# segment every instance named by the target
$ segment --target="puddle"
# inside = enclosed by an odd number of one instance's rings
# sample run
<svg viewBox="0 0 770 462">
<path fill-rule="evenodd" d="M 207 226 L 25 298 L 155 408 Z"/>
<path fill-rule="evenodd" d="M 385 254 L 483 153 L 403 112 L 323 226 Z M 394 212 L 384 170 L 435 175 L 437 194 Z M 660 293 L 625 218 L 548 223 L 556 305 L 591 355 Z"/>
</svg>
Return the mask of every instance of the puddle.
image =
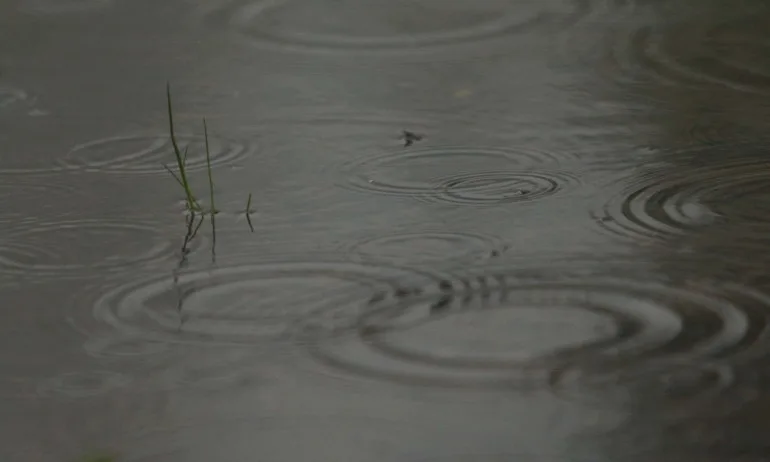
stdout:
<svg viewBox="0 0 770 462">
<path fill-rule="evenodd" d="M 0 3 L 0 295 L 0 460 L 77 460 L 87 454 L 116 454 L 116 462 L 309 461 L 759 461 L 764 444 L 770 347 L 770 201 L 767 123 L 770 116 L 770 7 L 756 1 L 454 0 L 173 0 L 165 2 L 102 0 L 23 0 Z M 163 90 L 167 81 L 173 90 L 181 149 L 189 148 L 184 179 L 203 210 L 182 207 L 188 194 L 162 164 L 176 168 Z M 201 118 L 210 120 L 208 160 Z"/>
</svg>

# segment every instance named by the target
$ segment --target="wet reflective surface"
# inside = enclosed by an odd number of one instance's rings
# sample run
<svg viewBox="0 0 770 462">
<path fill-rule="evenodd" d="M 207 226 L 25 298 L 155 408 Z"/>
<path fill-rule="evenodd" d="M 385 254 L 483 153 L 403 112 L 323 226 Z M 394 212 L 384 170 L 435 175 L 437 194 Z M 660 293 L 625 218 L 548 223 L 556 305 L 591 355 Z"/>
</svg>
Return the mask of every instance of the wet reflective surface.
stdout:
<svg viewBox="0 0 770 462">
<path fill-rule="evenodd" d="M 0 4 L 0 295 L 0 458 L 4 461 L 73 461 L 90 454 L 107 454 L 126 462 L 297 461 L 642 461 L 766 461 L 768 359 L 770 348 L 770 168 L 766 122 L 770 113 L 770 6 L 760 1 L 629 0 L 337 1 L 293 0 L 13 0 Z M 184 208 L 185 193 L 162 164 L 175 165 L 166 112 L 165 81 L 171 81 L 178 141 L 188 152 L 186 172 L 200 202 L 210 207 L 203 116 L 206 120 L 217 218 L 191 216 Z"/>
</svg>

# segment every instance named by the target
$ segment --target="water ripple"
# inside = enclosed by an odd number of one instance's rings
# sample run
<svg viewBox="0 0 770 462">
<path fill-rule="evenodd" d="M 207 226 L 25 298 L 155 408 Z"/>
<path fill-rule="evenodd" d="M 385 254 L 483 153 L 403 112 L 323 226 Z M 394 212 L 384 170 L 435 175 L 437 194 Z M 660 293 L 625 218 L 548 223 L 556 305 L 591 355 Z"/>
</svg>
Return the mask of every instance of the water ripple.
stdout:
<svg viewBox="0 0 770 462">
<path fill-rule="evenodd" d="M 62 14 L 86 11 L 108 7 L 113 5 L 114 0 L 23 0 L 20 6 L 20 10 L 32 13 L 57 14 Z"/>
<path fill-rule="evenodd" d="M 767 64 L 767 55 L 770 50 L 770 37 L 767 33 L 767 11 L 752 16 L 748 13 L 723 17 L 717 21 L 698 16 L 665 22 L 642 23 L 633 28 L 614 32 L 605 40 L 612 45 L 605 55 L 605 69 L 613 70 L 613 77 L 623 84 L 654 83 L 676 86 L 702 87 L 712 85 L 722 86 L 736 91 L 763 94 L 770 94 L 770 75 Z"/>
<path fill-rule="evenodd" d="M 434 147 L 387 153 L 380 156 L 364 158 L 342 165 L 340 169 L 344 181 L 340 182 L 340 186 L 360 191 L 410 197 L 459 205 L 497 205 L 509 202 L 526 202 L 556 193 L 578 181 L 572 174 L 553 169 L 558 168 L 560 156 L 550 152 L 528 149 L 512 150 L 478 147 Z M 573 156 L 561 156 L 562 160 Z"/>
<path fill-rule="evenodd" d="M 500 255 L 506 248 L 498 239 L 486 235 L 475 233 L 436 231 L 426 231 L 424 232 L 398 233 L 372 237 L 355 243 L 347 248 L 347 252 L 364 260 L 373 261 L 380 261 L 399 264 L 410 263 L 436 263 L 458 261 L 469 263 L 482 261 Z"/>
<path fill-rule="evenodd" d="M 150 357 L 155 358 L 162 356 L 167 356 L 171 353 L 169 345 L 161 342 L 149 342 L 144 339 L 137 337 L 131 337 L 105 336 L 91 338 L 85 343 L 84 348 L 88 354 L 96 358 L 105 359 L 145 359 Z"/>
<path fill-rule="evenodd" d="M 757 237 L 766 234 L 770 227 L 770 223 L 764 218 L 770 207 L 770 189 L 768 185 L 767 161 L 746 159 L 722 160 L 706 165 L 693 158 L 692 166 L 681 172 L 668 168 L 653 169 L 616 182 L 620 191 L 598 210 L 592 214 L 602 228 L 622 237 L 656 240 L 699 230 L 716 223 L 739 222 L 744 230 L 755 225 Z"/>
<path fill-rule="evenodd" d="M 747 288 L 708 281 L 697 283 L 677 283 L 647 276 L 620 278 L 600 274 L 580 273 L 547 268 L 530 268 L 523 265 L 512 270 L 490 269 L 443 280 L 436 285 L 401 296 L 382 294 L 372 299 L 373 309 L 359 317 L 355 334 L 309 346 L 311 355 L 328 370 L 410 385 L 480 389 L 548 388 L 563 394 L 565 386 L 573 393 L 595 393 L 609 381 L 621 387 L 639 383 L 640 377 L 663 386 L 666 382 L 654 379 L 664 365 L 693 364 L 698 371 L 674 376 L 678 386 L 694 393 L 693 389 L 726 386 L 730 381 L 730 361 L 743 360 L 757 354 L 767 341 L 767 309 L 770 305 L 770 297 Z"/>
<path fill-rule="evenodd" d="M 728 113 L 710 113 L 705 109 L 699 112 L 698 116 L 687 128 L 689 138 L 694 145 L 716 146 L 730 143 L 734 146 L 740 145 L 749 140 L 766 139 L 766 131 L 762 121 L 765 117 L 737 118 L 733 117 Z"/>
<path fill-rule="evenodd" d="M 107 371 L 89 371 L 85 372 L 76 372 L 66 373 L 44 381 L 38 385 L 38 393 L 43 396 L 64 396 L 70 398 L 86 398 L 110 392 L 120 388 L 124 388 L 130 386 L 132 380 L 128 377 L 119 373 Z"/>
<path fill-rule="evenodd" d="M 124 368 L 135 367 L 137 371 L 131 385 L 131 391 L 141 391 L 174 390 L 186 388 L 233 391 L 239 387 L 250 385 L 256 381 L 259 373 L 264 372 L 264 362 L 260 363 L 257 353 L 249 349 L 239 349 L 218 348 L 213 350 L 205 348 L 190 348 L 186 346 L 157 341 L 153 342 L 141 337 L 115 336 L 104 335 L 88 339 L 84 346 L 88 354 L 96 358 L 120 361 Z M 258 371 L 254 369 L 255 364 L 262 364 Z"/>
<path fill-rule="evenodd" d="M 173 390 L 194 388 L 199 390 L 218 391 L 231 393 L 240 388 L 249 387 L 260 380 L 266 369 L 264 364 L 253 351 L 241 349 L 231 350 L 227 349 L 203 350 L 195 349 L 184 355 L 175 355 L 168 361 L 161 364 L 153 370 L 144 373 L 144 379 L 136 386 L 140 388 L 150 390 Z"/>
<path fill-rule="evenodd" d="M 535 171 L 509 172 L 494 171 L 464 174 L 460 174 L 441 180 L 436 187 L 440 193 L 433 195 L 426 195 L 427 199 L 460 205 L 487 206 L 518 202 L 527 202 L 532 201 L 555 194 L 573 184 L 579 183 L 578 178 L 566 172 Z"/>
<path fill-rule="evenodd" d="M 29 95 L 24 91 L 20 89 L 12 87 L 4 86 L 0 86 L 0 112 L 18 103 L 28 101 Z"/>
<path fill-rule="evenodd" d="M 191 271 L 181 274 L 176 282 L 172 276 L 147 278 L 127 283 L 107 291 L 94 303 L 92 319 L 82 319 L 82 313 L 74 313 L 70 320 L 79 329 L 89 333 L 96 329 L 98 338 L 104 337 L 104 326 L 112 328 L 119 337 L 141 338 L 148 342 L 223 344 L 237 345 L 284 341 L 299 342 L 332 335 L 352 328 L 352 323 L 367 307 L 366 302 L 373 292 L 395 288 L 400 283 L 424 283 L 429 276 L 420 272 L 392 267 L 341 262 L 290 262 L 282 262 L 218 267 L 207 271 Z"/>
<path fill-rule="evenodd" d="M 2 175 L 0 179 L 0 197 L 13 197 L 13 201 L 5 201 L 0 216 L 0 221 L 7 231 L 15 226 L 32 226 L 25 224 L 30 221 L 47 220 L 62 220 L 74 212 L 61 204 L 86 203 L 89 198 L 88 192 L 79 184 L 75 181 L 61 181 L 57 178 L 21 175 Z M 1 167 L 0 172 L 6 172 Z M 52 197 L 58 200 L 51 201 Z"/>
<path fill-rule="evenodd" d="M 0 273 L 25 277 L 28 281 L 41 278 L 67 279 L 81 277 L 86 274 L 127 271 L 139 263 L 144 266 L 164 261 L 172 261 L 176 254 L 179 242 L 161 233 L 153 223 L 111 221 L 107 219 L 93 220 L 77 220 L 35 224 L 9 236 L 0 245 Z M 194 249 L 202 243 L 200 239 L 193 242 Z"/>
<path fill-rule="evenodd" d="M 175 160 L 172 146 L 168 135 L 131 135 L 101 139 L 77 145 L 59 162 L 62 168 L 74 170 L 105 173 L 149 175 L 151 174 L 168 175 L 162 164 L 174 165 Z M 209 137 L 212 167 L 231 164 L 248 157 L 253 153 L 253 147 L 246 143 L 210 135 Z M 179 146 L 182 151 L 189 147 L 187 162 L 187 171 L 206 170 L 205 142 L 203 136 L 178 135 Z"/>
<path fill-rule="evenodd" d="M 568 369 L 560 371 L 552 377 L 552 386 L 556 393 L 564 398 L 581 400 L 599 406 L 615 406 L 632 403 L 648 403 L 655 412 L 660 414 L 662 409 L 668 416 L 677 415 L 683 418 L 689 417 L 694 405 L 712 405 L 718 402 L 724 409 L 725 401 L 716 399 L 726 393 L 737 382 L 733 368 L 720 364 L 698 363 L 672 363 L 648 365 L 640 368 L 621 369 L 609 374 L 588 372 L 577 369 Z"/>
<path fill-rule="evenodd" d="M 460 0 L 399 0 L 395 1 L 375 0 L 341 0 L 335 7 L 335 14 L 330 16 L 323 5 L 293 0 L 233 0 L 205 6 L 199 14 L 216 27 L 231 30 L 250 44 L 275 50 L 312 53 L 378 54 L 406 55 L 414 53 L 443 51 L 455 55 L 466 51 L 478 53 L 497 49 L 509 51 L 512 45 L 511 38 L 536 29 L 565 28 L 585 15 L 589 5 L 583 1 L 548 0 L 540 1 L 531 0 L 512 3 L 506 0 L 483 0 L 470 3 Z"/>
</svg>

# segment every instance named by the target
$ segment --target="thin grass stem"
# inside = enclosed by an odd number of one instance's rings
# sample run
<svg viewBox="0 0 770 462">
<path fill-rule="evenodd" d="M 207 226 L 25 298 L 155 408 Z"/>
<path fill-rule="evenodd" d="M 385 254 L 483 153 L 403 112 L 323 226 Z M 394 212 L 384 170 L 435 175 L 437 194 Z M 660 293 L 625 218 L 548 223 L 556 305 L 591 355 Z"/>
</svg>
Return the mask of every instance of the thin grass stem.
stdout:
<svg viewBox="0 0 770 462">
<path fill-rule="evenodd" d="M 216 214 L 214 184 L 211 164 L 210 155 L 210 151 L 206 118 L 203 119 L 205 149 L 210 193 L 210 216 L 212 227 L 212 259 L 215 259 L 216 237 Z"/>
<path fill-rule="evenodd" d="M 200 208 L 193 194 L 185 171 L 186 153 L 183 155 L 178 145 L 174 128 L 171 93 L 170 88 L 170 83 L 167 82 L 167 102 L 170 137 L 179 170 L 179 180 L 185 192 L 187 202 L 190 209 L 198 209 Z"/>
<path fill-rule="evenodd" d="M 184 185 L 179 177 L 169 168 L 167 164 L 163 164 L 163 166 L 171 175 L 177 182 L 180 186 L 184 188 Z"/>
<path fill-rule="evenodd" d="M 204 133 L 204 137 L 206 156 L 207 168 L 209 184 L 210 192 L 210 203 L 212 217 L 215 213 L 216 214 L 214 186 L 213 178 L 210 155 L 209 141 L 208 137 L 207 124 L 205 118 L 203 120 Z"/>
<path fill-rule="evenodd" d="M 252 233 L 254 232 L 254 228 L 250 217 L 251 211 L 252 193 L 249 193 L 245 210 L 245 214 L 247 221 L 248 224 Z"/>
</svg>

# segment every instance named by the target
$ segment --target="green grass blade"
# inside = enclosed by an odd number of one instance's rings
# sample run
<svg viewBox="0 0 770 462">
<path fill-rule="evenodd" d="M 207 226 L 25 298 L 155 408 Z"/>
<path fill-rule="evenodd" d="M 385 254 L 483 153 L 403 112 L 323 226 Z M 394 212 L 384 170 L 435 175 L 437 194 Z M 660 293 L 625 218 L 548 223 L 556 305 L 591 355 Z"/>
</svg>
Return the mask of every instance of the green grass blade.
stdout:
<svg viewBox="0 0 770 462">
<path fill-rule="evenodd" d="M 169 168 L 167 164 L 163 164 L 163 166 L 171 175 L 177 182 L 180 186 L 184 187 L 184 185 L 179 177 Z"/>
<path fill-rule="evenodd" d="M 194 198 L 186 173 L 185 169 L 186 153 L 183 159 L 183 154 L 179 148 L 174 128 L 171 93 L 170 88 L 170 83 L 167 82 L 167 103 L 170 137 L 179 170 L 180 182 L 184 189 L 188 205 L 192 209 L 199 208 L 197 202 Z"/>
</svg>

